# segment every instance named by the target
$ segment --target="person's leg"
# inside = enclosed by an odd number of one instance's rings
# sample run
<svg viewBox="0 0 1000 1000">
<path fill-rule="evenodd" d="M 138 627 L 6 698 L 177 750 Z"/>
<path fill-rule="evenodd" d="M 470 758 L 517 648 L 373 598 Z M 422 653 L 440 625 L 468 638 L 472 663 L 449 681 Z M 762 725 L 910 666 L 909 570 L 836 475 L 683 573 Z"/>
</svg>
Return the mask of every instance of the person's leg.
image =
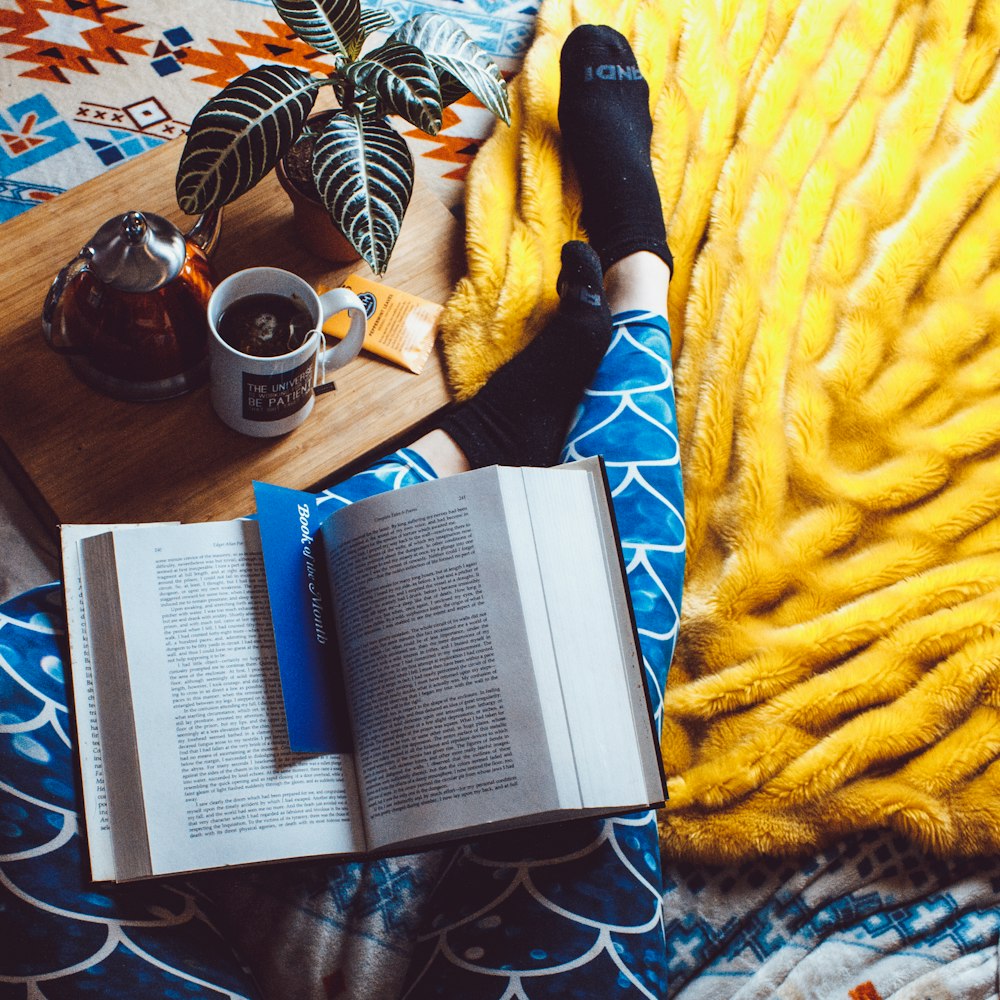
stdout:
<svg viewBox="0 0 1000 1000">
<path fill-rule="evenodd" d="M 491 376 L 475 396 L 444 417 L 439 427 L 454 441 L 472 469 L 487 465 L 546 466 L 555 465 L 573 414 L 610 341 L 610 313 L 603 294 L 601 264 L 591 246 L 575 240 L 564 245 L 558 282 L 559 308 L 532 342 Z"/>
<path fill-rule="evenodd" d="M 619 262 L 617 276 L 609 275 L 609 296 L 614 295 L 614 332 L 610 347 L 585 395 L 569 435 L 562 459 L 569 461 L 599 454 L 604 457 L 613 496 L 615 511 L 654 709 L 660 724 L 666 676 L 677 637 L 685 561 L 685 538 L 683 492 L 674 391 L 670 330 L 664 312 L 669 270 L 658 257 L 637 253 Z"/>
<path fill-rule="evenodd" d="M 655 812 L 600 820 L 571 822 L 485 838 L 456 850 L 430 902 L 430 920 L 419 941 L 405 997 L 497 997 L 516 983 L 525 997 L 662 996 L 665 990 L 666 953 L 662 925 L 660 866 Z M 612 342 L 576 414 L 563 454 L 563 460 L 603 454 L 609 477 L 650 693 L 659 724 L 667 672 L 677 632 L 684 564 L 683 502 L 674 406 L 669 328 L 662 310 L 643 308 L 651 300 L 665 303 L 669 272 L 660 257 L 638 253 L 621 261 L 618 269 Z M 627 291 L 637 281 L 639 294 Z"/>
<path fill-rule="evenodd" d="M 622 66 L 613 81 L 630 85 L 587 95 L 593 117 L 583 118 L 570 98 L 561 102 L 560 119 L 574 165 L 588 164 L 589 174 L 580 178 L 584 196 L 584 221 L 605 262 L 607 294 L 613 316 L 612 340 L 582 400 L 561 456 L 565 460 L 603 454 L 609 475 L 649 687 L 659 724 L 667 672 L 677 634 L 684 566 L 683 500 L 673 388 L 670 333 L 665 314 L 672 260 L 664 238 L 659 201 L 649 166 L 648 94 L 624 38 L 609 29 L 586 26 L 571 34 L 563 54 L 563 89 L 599 81 L 598 66 Z M 579 821 L 482 839 L 455 851 L 431 902 L 432 920 L 419 942 L 405 997 L 551 997 L 662 996 L 666 989 L 659 850 L 654 812 L 597 821 Z M 610 166 L 618 127 L 635 137 L 620 187 Z M 587 207 L 626 189 L 631 193 L 622 203 L 639 211 L 586 212 Z"/>
</svg>

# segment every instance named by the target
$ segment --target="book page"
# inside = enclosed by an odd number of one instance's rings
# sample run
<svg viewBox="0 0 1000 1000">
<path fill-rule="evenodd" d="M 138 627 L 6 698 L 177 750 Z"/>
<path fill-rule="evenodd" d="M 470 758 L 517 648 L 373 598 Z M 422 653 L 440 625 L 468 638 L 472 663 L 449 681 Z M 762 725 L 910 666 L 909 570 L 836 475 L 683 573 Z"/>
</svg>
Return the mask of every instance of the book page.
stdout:
<svg viewBox="0 0 1000 1000">
<path fill-rule="evenodd" d="M 289 751 L 257 527 L 249 520 L 133 530 L 114 534 L 143 796 L 147 817 L 150 862 L 153 874 L 322 854 L 359 852 L 364 846 L 352 764 L 348 756 L 299 754 Z"/>
<path fill-rule="evenodd" d="M 107 805 L 114 861 L 114 879 L 119 880 L 124 872 L 140 875 L 150 873 L 145 809 L 141 799 L 131 688 L 125 656 L 125 638 L 120 605 L 120 587 L 114 560 L 114 530 L 82 538 L 79 544 L 89 647 L 93 673 Z"/>
<path fill-rule="evenodd" d="M 526 631 L 506 529 L 496 469 L 485 469 L 369 498 L 336 512 L 323 525 L 357 751 L 357 759 L 372 847 L 449 833 L 468 827 L 551 810 L 559 805 Z"/>
<path fill-rule="evenodd" d="M 660 732 L 656 723 L 652 699 L 646 683 L 645 670 L 634 610 L 632 606 L 627 570 L 609 485 L 602 458 L 594 456 L 556 467 L 560 471 L 586 470 L 590 477 L 600 540 L 622 653 L 637 749 L 641 758 L 647 802 L 658 807 L 666 801 L 666 778 L 660 750 Z"/>
<path fill-rule="evenodd" d="M 633 711 L 632 682 L 643 683 L 630 624 L 621 620 L 612 584 L 621 575 L 617 565 L 609 567 L 601 525 L 595 509 L 594 481 L 586 471 L 566 466 L 554 477 L 549 470 L 532 469 L 508 470 L 522 483 L 531 516 L 531 536 L 524 539 L 523 557 L 537 564 L 544 583 L 544 606 L 559 672 L 561 699 L 568 724 L 582 807 L 629 807 L 649 802 L 645 770 L 639 740 L 649 741 L 648 716 L 643 702 L 639 721 Z"/>
<path fill-rule="evenodd" d="M 70 678 L 74 707 L 76 740 L 80 766 L 85 819 L 85 830 L 92 876 L 95 881 L 114 879 L 115 869 L 94 675 L 91 654 L 79 546 L 81 539 L 107 532 L 113 526 L 105 525 L 61 525 L 60 530 L 65 608 L 70 659 Z"/>
</svg>

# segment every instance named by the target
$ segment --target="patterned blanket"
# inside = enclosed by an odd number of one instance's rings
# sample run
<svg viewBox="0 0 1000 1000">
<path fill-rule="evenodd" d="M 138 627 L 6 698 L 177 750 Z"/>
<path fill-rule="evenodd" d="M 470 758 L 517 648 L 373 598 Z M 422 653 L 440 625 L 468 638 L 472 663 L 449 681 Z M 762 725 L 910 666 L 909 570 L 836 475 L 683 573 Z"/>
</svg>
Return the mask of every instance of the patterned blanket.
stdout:
<svg viewBox="0 0 1000 1000">
<path fill-rule="evenodd" d="M 214 3 L 94 0 L 15 0 L 0 7 L 0 223 L 168 140 L 182 137 L 199 107 L 230 80 L 265 61 L 307 67 L 316 64 L 316 53 L 295 40 L 268 0 L 218 0 Z M 382 5 L 400 22 L 428 8 L 454 15 L 506 71 L 517 67 L 530 39 L 536 9 L 533 4 L 463 0 L 394 0 Z M 464 173 L 493 118 L 470 98 L 449 107 L 440 133 L 433 139 L 411 129 L 407 136 L 420 160 L 421 175 L 447 204 L 461 200 Z M 92 233 L 77 234 L 81 245 Z"/>
<path fill-rule="evenodd" d="M 688 569 L 679 644 L 668 690 L 663 752 L 670 779 L 662 842 L 671 854 L 714 861 L 801 852 L 847 834 L 888 826 L 941 856 L 996 852 L 1000 841 L 1000 137 L 1000 7 L 986 3 L 821 0 L 680 4 L 670 0 L 546 0 L 514 94 L 515 127 L 495 133 L 475 161 L 467 188 L 469 271 L 446 310 L 446 350 L 455 387 L 466 395 L 532 334 L 551 309 L 559 246 L 579 233 L 577 188 L 561 160 L 557 120 L 558 50 L 577 21 L 607 19 L 631 38 L 654 103 L 654 161 L 677 268 L 670 294 L 682 456 L 688 529 Z"/>
</svg>

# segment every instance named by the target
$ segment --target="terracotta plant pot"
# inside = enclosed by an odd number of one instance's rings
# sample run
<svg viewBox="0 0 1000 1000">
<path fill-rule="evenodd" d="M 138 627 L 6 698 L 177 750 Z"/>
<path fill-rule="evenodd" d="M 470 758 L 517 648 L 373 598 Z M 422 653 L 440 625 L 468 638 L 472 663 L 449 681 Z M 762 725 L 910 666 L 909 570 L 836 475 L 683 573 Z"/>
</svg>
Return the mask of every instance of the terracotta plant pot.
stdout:
<svg viewBox="0 0 1000 1000">
<path fill-rule="evenodd" d="M 279 181 L 292 202 L 296 230 L 303 246 L 313 253 L 333 263 L 344 264 L 358 261 L 361 257 L 332 221 L 326 209 L 320 201 L 305 194 L 289 179 L 283 162 L 279 161 L 275 169 Z"/>
</svg>

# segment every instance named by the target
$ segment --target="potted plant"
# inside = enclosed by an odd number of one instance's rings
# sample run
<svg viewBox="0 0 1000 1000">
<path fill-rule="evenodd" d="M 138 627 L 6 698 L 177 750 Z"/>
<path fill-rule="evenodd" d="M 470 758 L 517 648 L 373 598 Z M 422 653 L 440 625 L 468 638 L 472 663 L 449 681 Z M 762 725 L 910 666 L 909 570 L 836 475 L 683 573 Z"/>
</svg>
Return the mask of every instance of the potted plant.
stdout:
<svg viewBox="0 0 1000 1000">
<path fill-rule="evenodd" d="M 377 275 L 385 272 L 412 192 L 414 164 L 405 141 L 388 120 L 394 114 L 432 136 L 440 129 L 444 107 L 471 91 L 487 109 L 509 124 L 510 113 L 505 83 L 496 64 L 452 18 L 428 11 L 402 23 L 379 45 L 371 35 L 394 24 L 388 12 L 361 7 L 360 0 L 272 0 L 274 7 L 295 35 L 314 49 L 333 55 L 334 68 L 323 76 L 284 64 L 262 65 L 239 76 L 205 104 L 191 123 L 176 178 L 177 203 L 191 215 L 227 204 L 255 186 L 300 142 L 307 145 L 313 192 L 337 228 Z M 307 123 L 322 87 L 332 88 L 338 107 L 315 126 Z"/>
</svg>

